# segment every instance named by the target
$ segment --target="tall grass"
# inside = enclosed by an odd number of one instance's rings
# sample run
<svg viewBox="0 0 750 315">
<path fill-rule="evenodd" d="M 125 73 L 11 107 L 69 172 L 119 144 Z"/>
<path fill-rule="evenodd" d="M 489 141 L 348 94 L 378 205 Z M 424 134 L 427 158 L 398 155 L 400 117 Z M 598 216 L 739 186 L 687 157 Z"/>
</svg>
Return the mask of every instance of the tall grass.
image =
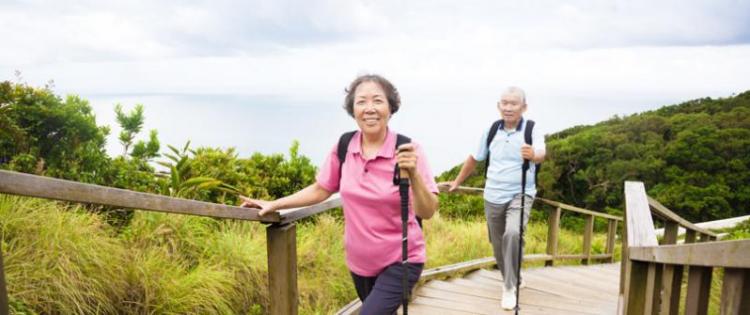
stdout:
<svg viewBox="0 0 750 315">
<path fill-rule="evenodd" d="M 14 314 L 263 314 L 267 308 L 267 263 L 265 226 L 257 223 L 137 211 L 129 225 L 117 231 L 102 223 L 100 216 L 56 202 L 0 195 L 0 230 L 5 258 L 5 270 Z M 338 216 L 323 214 L 297 225 L 298 283 L 300 295 L 300 314 L 329 314 L 356 297 L 349 273 L 345 265 L 343 249 L 343 224 Z M 488 241 L 486 224 L 483 219 L 446 218 L 439 215 L 424 222 L 427 244 L 428 268 L 491 256 L 492 250 Z M 527 234 L 527 253 L 545 252 L 547 227 L 544 222 L 531 222 Z M 581 253 L 581 232 L 561 230 L 559 248 L 561 253 Z M 594 239 L 594 253 L 603 252 L 605 236 L 598 234 Z"/>
</svg>

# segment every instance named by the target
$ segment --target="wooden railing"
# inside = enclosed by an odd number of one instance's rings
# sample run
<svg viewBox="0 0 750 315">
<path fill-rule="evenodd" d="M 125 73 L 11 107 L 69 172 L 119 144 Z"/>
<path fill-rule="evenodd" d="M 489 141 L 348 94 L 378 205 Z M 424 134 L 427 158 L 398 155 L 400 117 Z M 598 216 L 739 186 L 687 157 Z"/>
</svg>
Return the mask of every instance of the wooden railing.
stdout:
<svg viewBox="0 0 750 315">
<path fill-rule="evenodd" d="M 618 222 L 624 218 L 616 216 L 581 208 L 559 202 L 537 197 L 536 200 L 551 207 L 548 214 L 548 229 L 546 254 L 540 255 L 525 255 L 524 260 L 533 261 L 545 261 L 545 266 L 552 266 L 556 260 L 575 260 L 580 259 L 582 264 L 588 264 L 593 260 L 614 261 L 614 252 Z M 582 253 L 578 254 L 562 254 L 558 252 L 558 248 L 560 229 L 560 222 L 562 210 L 574 212 L 585 216 L 585 222 L 583 234 L 583 244 Z M 594 230 L 594 219 L 602 219 L 607 220 L 608 224 L 606 247 L 604 254 L 593 255 L 591 250 Z M 483 193 L 483 189 L 470 187 L 460 187 L 454 192 L 461 194 L 479 194 Z M 448 193 L 448 185 L 439 185 L 441 192 Z"/>
<path fill-rule="evenodd" d="M 307 207 L 285 210 L 263 216 L 258 215 L 259 210 L 157 195 L 32 175 L 0 170 L 0 193 L 58 200 L 80 203 L 95 204 L 133 209 L 228 219 L 233 219 L 268 223 L 267 232 L 269 314 L 297 314 L 298 304 L 296 247 L 296 221 L 341 205 L 339 198 L 335 195 L 322 203 Z M 2 252 L 0 252 L 0 314 L 8 314 L 8 300 L 5 285 L 4 269 L 2 263 Z"/>
<path fill-rule="evenodd" d="M 623 314 L 675 314 L 679 311 L 683 274 L 687 269 L 687 291 L 685 295 L 685 314 L 707 314 L 713 268 L 723 268 L 724 272 L 720 308 L 721 314 L 750 314 L 750 240 L 716 241 L 716 234 L 700 228 L 678 216 L 655 200 L 647 196 L 643 182 L 625 182 L 626 213 L 626 227 L 622 250 L 621 297 L 620 309 Z M 652 215 L 664 222 L 665 232 L 660 246 L 656 237 Z M 677 233 L 680 226 L 686 229 L 685 244 L 677 244 Z"/>
</svg>

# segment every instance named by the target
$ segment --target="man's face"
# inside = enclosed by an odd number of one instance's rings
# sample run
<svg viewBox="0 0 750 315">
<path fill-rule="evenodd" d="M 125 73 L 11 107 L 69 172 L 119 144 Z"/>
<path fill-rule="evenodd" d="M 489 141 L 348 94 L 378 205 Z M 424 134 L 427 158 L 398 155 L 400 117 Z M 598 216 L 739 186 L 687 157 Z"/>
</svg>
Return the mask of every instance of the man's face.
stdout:
<svg viewBox="0 0 750 315">
<path fill-rule="evenodd" d="M 497 105 L 503 119 L 507 123 L 513 125 L 519 121 L 522 115 L 526 110 L 526 105 L 523 100 L 520 96 L 513 93 L 505 93 L 501 98 Z"/>
</svg>

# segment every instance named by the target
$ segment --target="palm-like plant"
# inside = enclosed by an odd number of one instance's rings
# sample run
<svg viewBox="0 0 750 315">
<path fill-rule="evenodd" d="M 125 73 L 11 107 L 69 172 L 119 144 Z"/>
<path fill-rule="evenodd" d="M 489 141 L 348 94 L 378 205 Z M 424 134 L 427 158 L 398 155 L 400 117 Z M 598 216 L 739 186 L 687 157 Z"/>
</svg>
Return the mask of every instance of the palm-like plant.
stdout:
<svg viewBox="0 0 750 315">
<path fill-rule="evenodd" d="M 159 161 L 158 164 L 170 170 L 168 174 L 162 173 L 164 177 L 160 181 L 160 193 L 166 195 L 183 198 L 197 199 L 205 192 L 213 190 L 219 190 L 230 193 L 239 193 L 238 189 L 232 186 L 212 177 L 202 176 L 193 172 L 190 154 L 195 155 L 195 151 L 189 148 L 190 142 L 189 140 L 181 150 L 167 144 L 167 146 L 171 152 L 163 154 L 171 161 Z"/>
</svg>

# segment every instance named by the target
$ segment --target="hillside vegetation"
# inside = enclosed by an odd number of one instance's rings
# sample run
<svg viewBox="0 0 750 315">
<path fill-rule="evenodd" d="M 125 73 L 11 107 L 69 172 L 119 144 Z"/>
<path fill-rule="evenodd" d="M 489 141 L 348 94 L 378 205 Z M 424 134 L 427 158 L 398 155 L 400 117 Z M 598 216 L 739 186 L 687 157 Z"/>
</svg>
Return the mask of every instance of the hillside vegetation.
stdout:
<svg viewBox="0 0 750 315">
<path fill-rule="evenodd" d="M 731 97 L 718 99 L 704 98 L 624 117 L 615 117 L 592 126 L 577 126 L 546 136 L 548 157 L 539 174 L 539 196 L 567 203 L 620 215 L 623 207 L 623 182 L 627 180 L 643 181 L 650 195 L 688 220 L 698 222 L 750 214 L 750 91 Z M 482 175 L 475 175 L 466 181 L 467 185 L 479 187 L 483 186 Z M 460 165 L 440 175 L 440 180 L 452 180 L 458 172 Z M 475 174 L 483 174 L 483 170 L 478 170 Z"/>
</svg>

